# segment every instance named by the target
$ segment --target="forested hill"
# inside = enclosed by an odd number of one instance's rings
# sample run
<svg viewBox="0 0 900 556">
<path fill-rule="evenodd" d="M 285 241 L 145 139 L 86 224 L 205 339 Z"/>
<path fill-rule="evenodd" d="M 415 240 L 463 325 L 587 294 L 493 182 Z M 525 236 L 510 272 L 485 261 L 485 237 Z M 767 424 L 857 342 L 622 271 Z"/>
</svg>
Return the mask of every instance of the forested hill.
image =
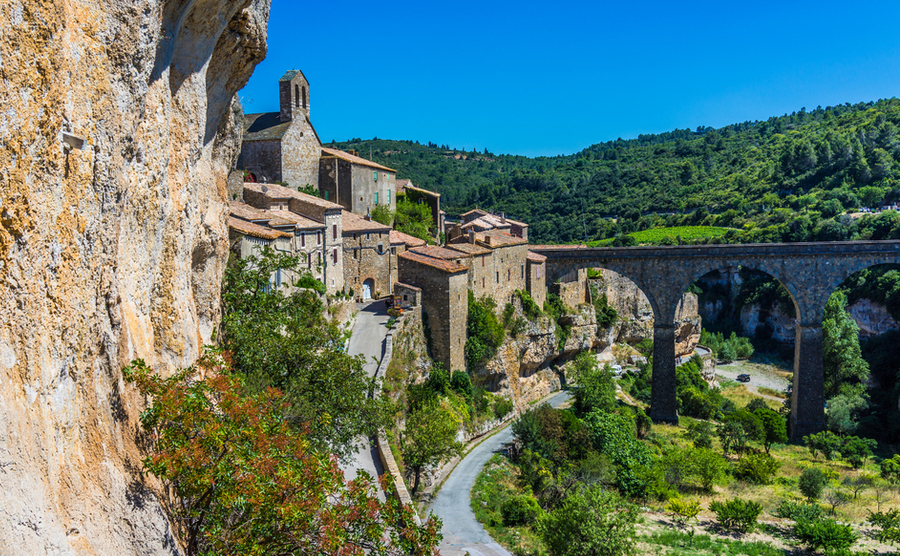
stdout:
<svg viewBox="0 0 900 556">
<path fill-rule="evenodd" d="M 897 235 L 899 228 L 891 215 L 887 224 L 853 220 L 843 212 L 900 198 L 900 100 L 895 99 L 802 111 L 764 121 L 739 123 L 718 129 L 683 130 L 597 144 L 571 156 L 527 158 L 522 156 L 496 155 L 485 151 L 467 152 L 441 145 L 378 139 L 333 143 L 339 149 L 355 149 L 373 160 L 398 170 L 398 178 L 409 178 L 418 186 L 436 190 L 442 194 L 444 209 L 452 216 L 477 206 L 530 222 L 532 242 L 568 242 L 603 239 L 653 227 L 681 225 L 719 226 L 733 229 L 715 239 L 720 242 L 834 240 Z"/>
</svg>

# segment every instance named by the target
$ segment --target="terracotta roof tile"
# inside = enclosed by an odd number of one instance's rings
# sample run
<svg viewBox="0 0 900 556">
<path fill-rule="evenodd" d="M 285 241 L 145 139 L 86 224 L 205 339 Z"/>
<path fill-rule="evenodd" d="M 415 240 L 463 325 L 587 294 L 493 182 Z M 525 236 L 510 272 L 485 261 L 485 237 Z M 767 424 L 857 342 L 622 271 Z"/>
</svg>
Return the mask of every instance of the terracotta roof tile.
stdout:
<svg viewBox="0 0 900 556">
<path fill-rule="evenodd" d="M 440 198 L 440 193 L 435 192 L 420 188 L 413 185 L 410 180 L 402 180 L 408 182 L 403 185 L 404 189 L 409 189 L 416 192 L 421 193 L 428 196 Z M 401 180 L 397 180 L 397 189 L 399 194 L 400 188 L 400 182 Z"/>
<path fill-rule="evenodd" d="M 484 247 L 466 242 L 467 243 L 453 243 L 446 245 L 450 249 L 460 251 L 472 255 L 483 255 L 491 253 L 491 250 Z"/>
<path fill-rule="evenodd" d="M 406 251 L 399 254 L 398 257 L 450 273 L 464 272 L 469 271 L 467 267 L 456 263 L 452 261 L 430 257 L 419 254 L 414 251 Z"/>
<path fill-rule="evenodd" d="M 241 219 L 256 222 L 265 221 L 267 226 L 274 227 L 293 226 L 293 222 L 271 212 L 259 209 L 237 201 L 230 201 L 229 206 L 230 214 Z"/>
<path fill-rule="evenodd" d="M 277 210 L 264 211 L 283 220 L 289 221 L 294 224 L 297 229 L 318 229 L 325 228 L 325 224 L 292 212 L 291 211 Z"/>
<path fill-rule="evenodd" d="M 244 188 L 264 195 L 270 198 L 280 199 L 291 198 L 300 200 L 311 205 L 326 209 L 342 209 L 341 205 L 325 200 L 315 196 L 300 192 L 296 190 L 276 184 L 250 183 L 244 183 Z M 265 186 L 265 191 L 262 190 Z"/>
<path fill-rule="evenodd" d="M 408 289 L 421 292 L 421 288 L 408 284 L 400 282 L 396 282 L 395 285 L 397 287 L 407 288 Z"/>
<path fill-rule="evenodd" d="M 391 244 L 405 244 L 411 247 L 417 247 L 426 245 L 427 242 L 423 240 L 396 230 L 391 230 L 389 234 Z"/>
<path fill-rule="evenodd" d="M 344 210 L 341 212 L 342 218 L 342 225 L 343 233 L 352 232 L 376 232 L 387 233 L 391 231 L 390 227 L 379 223 L 375 221 L 368 220 L 354 213 Z"/>
<path fill-rule="evenodd" d="M 529 250 L 526 257 L 528 261 L 535 263 L 542 263 L 546 261 L 548 257 L 533 252 Z"/>
<path fill-rule="evenodd" d="M 323 156 L 331 156 L 345 160 L 351 163 L 370 167 L 396 173 L 396 170 L 383 166 L 368 160 L 337 149 L 322 147 Z"/>
<path fill-rule="evenodd" d="M 433 258 L 447 260 L 455 260 L 463 258 L 467 258 L 472 255 L 459 251 L 436 246 L 424 246 L 412 249 L 411 251 L 421 255 Z"/>
<path fill-rule="evenodd" d="M 282 237 L 291 237 L 288 233 L 255 224 L 229 215 L 228 222 L 229 227 L 245 235 L 258 238 L 272 240 Z"/>
</svg>

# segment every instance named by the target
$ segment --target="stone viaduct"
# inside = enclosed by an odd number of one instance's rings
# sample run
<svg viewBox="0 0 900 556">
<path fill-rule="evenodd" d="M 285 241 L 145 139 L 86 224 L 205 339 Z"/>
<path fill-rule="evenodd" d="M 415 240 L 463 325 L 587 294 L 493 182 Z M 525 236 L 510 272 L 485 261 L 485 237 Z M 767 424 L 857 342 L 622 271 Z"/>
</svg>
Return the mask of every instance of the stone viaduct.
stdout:
<svg viewBox="0 0 900 556">
<path fill-rule="evenodd" d="M 822 327 L 824 308 L 831 293 L 847 278 L 858 271 L 879 264 L 900 263 L 900 241 L 863 241 L 853 242 L 755 244 L 611 248 L 576 248 L 561 246 L 531 247 L 535 251 L 547 257 L 547 279 L 549 284 L 578 268 L 605 268 L 616 272 L 631 280 L 645 293 L 654 312 L 654 333 L 651 417 L 656 422 L 678 422 L 677 410 L 674 343 L 674 316 L 677 304 L 682 295 L 694 281 L 713 270 L 740 265 L 768 273 L 785 287 L 793 299 L 797 318 L 791 423 L 791 435 L 794 440 L 824 429 L 824 393 Z"/>
</svg>

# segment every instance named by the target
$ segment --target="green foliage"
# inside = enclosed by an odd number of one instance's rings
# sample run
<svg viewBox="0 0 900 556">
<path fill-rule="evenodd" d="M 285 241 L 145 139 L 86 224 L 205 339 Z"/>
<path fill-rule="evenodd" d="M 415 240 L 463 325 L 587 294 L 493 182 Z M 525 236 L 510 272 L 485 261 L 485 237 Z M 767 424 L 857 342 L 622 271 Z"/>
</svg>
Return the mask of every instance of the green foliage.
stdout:
<svg viewBox="0 0 900 556">
<path fill-rule="evenodd" d="M 833 457 L 835 453 L 839 451 L 841 440 L 839 436 L 829 431 L 825 431 L 804 437 L 803 441 L 809 450 L 812 456 L 817 459 L 820 452 L 830 461 Z"/>
<path fill-rule="evenodd" d="M 717 428 L 717 432 L 725 454 L 733 452 L 741 453 L 745 451 L 749 442 L 762 439 L 764 434 L 763 425 L 755 415 L 745 409 L 741 409 L 729 414 Z"/>
<path fill-rule="evenodd" d="M 892 458 L 883 460 L 880 465 L 880 472 L 883 479 L 895 484 L 900 484 L 900 454 L 896 454 Z"/>
<path fill-rule="evenodd" d="M 503 518 L 503 525 L 508 526 L 529 525 L 535 521 L 541 513 L 541 509 L 536 499 L 530 495 L 516 495 L 505 500 L 500 507 L 500 511 Z"/>
<path fill-rule="evenodd" d="M 575 414 L 582 417 L 595 409 L 604 412 L 611 412 L 615 409 L 616 401 L 616 388 L 612 372 L 608 365 L 600 366 L 593 352 L 587 351 L 581 351 L 574 360 L 575 376 L 578 386 L 575 390 L 575 398 L 573 406 Z"/>
<path fill-rule="evenodd" d="M 504 397 L 498 397 L 494 402 L 492 409 L 494 414 L 497 419 L 503 419 L 512 411 L 514 406 L 512 400 L 508 399 Z"/>
<path fill-rule="evenodd" d="M 393 226 L 395 218 L 395 212 L 391 209 L 389 204 L 379 204 L 373 209 L 371 211 L 370 215 L 372 220 L 387 226 Z"/>
<path fill-rule="evenodd" d="M 591 285 L 592 293 L 592 302 L 595 309 L 595 313 L 598 326 L 604 328 L 608 328 L 614 325 L 618 319 L 618 313 L 616 309 L 609 304 L 605 293 L 601 295 L 594 284 Z"/>
<path fill-rule="evenodd" d="M 327 453 L 316 451 L 303 430 L 289 424 L 291 416 L 283 411 L 290 407 L 282 394 L 273 388 L 260 393 L 247 393 L 240 375 L 232 374 L 224 360 L 207 351 L 194 368 L 183 369 L 165 379 L 153 373 L 143 361 L 137 360 L 123 370 L 125 380 L 136 385 L 141 394 L 153 401 L 141 415 L 141 424 L 152 442 L 151 453 L 143 462 L 145 469 L 163 482 L 178 499 L 171 501 L 172 518 L 185 534 L 183 545 L 188 555 L 319 553 L 349 553 L 364 547 L 368 553 L 386 555 L 398 550 L 404 553 L 430 554 L 439 539 L 440 522 L 431 516 L 422 527 L 412 525 L 412 513 L 395 499 L 392 482 L 385 477 L 386 503 L 379 502 L 372 480 L 365 472 L 348 484 Z"/>
<path fill-rule="evenodd" d="M 686 501 L 678 498 L 670 498 L 665 509 L 670 513 L 678 524 L 683 527 L 689 520 L 696 518 L 702 509 L 700 503 L 694 500 L 690 501 Z"/>
<path fill-rule="evenodd" d="M 814 520 L 800 519 L 795 523 L 794 533 L 798 540 L 813 550 L 823 549 L 827 551 L 843 550 L 847 549 L 855 543 L 858 537 L 851 526 L 840 524 L 833 519 L 818 519 Z"/>
<path fill-rule="evenodd" d="M 841 457 L 851 465 L 854 469 L 858 469 L 864 466 L 868 459 L 873 455 L 872 451 L 877 447 L 877 442 L 872 439 L 851 436 L 843 439 L 840 449 Z"/>
<path fill-rule="evenodd" d="M 654 228 L 639 232 L 635 232 L 629 235 L 635 239 L 638 244 L 679 245 L 679 240 L 688 241 L 700 239 L 716 238 L 724 236 L 729 230 L 728 228 L 709 226 L 676 226 L 670 227 Z"/>
<path fill-rule="evenodd" d="M 735 498 L 726 502 L 716 501 L 710 502 L 709 509 L 716 514 L 716 519 L 722 526 L 746 533 L 751 532 L 757 527 L 757 519 L 762 510 L 760 504 L 752 501 L 744 500 L 739 498 Z"/>
<path fill-rule="evenodd" d="M 762 441 L 766 452 L 768 454 L 772 445 L 786 443 L 788 440 L 786 424 L 787 424 L 785 416 L 767 407 L 762 407 L 754 410 L 753 413 L 759 420 L 763 429 Z"/>
<path fill-rule="evenodd" d="M 645 487 L 644 483 L 637 477 L 637 470 L 641 467 L 651 463 L 651 452 L 644 444 L 635 437 L 634 426 L 630 419 L 618 414 L 610 414 L 597 411 L 593 411 L 585 417 L 584 422 L 590 432 L 594 449 L 607 456 L 616 468 L 616 485 L 621 493 L 631 496 L 641 495 Z"/>
<path fill-rule="evenodd" d="M 396 204 L 396 210 L 394 214 L 395 222 L 395 228 L 399 231 L 429 242 L 433 242 L 434 238 L 432 232 L 434 225 L 430 206 L 424 203 L 420 204 L 409 201 L 405 196 L 400 196 Z"/>
<path fill-rule="evenodd" d="M 298 259 L 265 248 L 260 258 L 232 259 L 226 269 L 222 293 L 222 344 L 231 354 L 234 370 L 244 376 L 250 393 L 263 393 L 270 387 L 281 389 L 290 408 L 291 422 L 308 428 L 307 437 L 314 448 L 335 453 L 345 459 L 354 453 L 355 438 L 372 436 L 388 421 L 389 401 L 370 398 L 371 380 L 364 370 L 362 358 L 348 356 L 341 350 L 344 340 L 341 330 L 328 320 L 322 299 L 313 291 L 304 288 L 286 295 L 282 290 L 270 287 L 270 277 L 277 272 L 292 273 L 311 278 L 297 270 Z"/>
<path fill-rule="evenodd" d="M 585 457 L 590 447 L 590 432 L 582 421 L 576 418 L 571 411 L 555 409 L 548 404 L 544 403 L 520 416 L 512 425 L 512 431 L 520 447 L 540 455 L 550 460 L 557 466 L 563 465 L 570 461 L 579 460 Z"/>
<path fill-rule="evenodd" d="M 757 484 L 766 485 L 771 484 L 780 466 L 779 462 L 768 454 L 758 453 L 750 453 L 742 456 L 735 468 L 735 476 Z"/>
<path fill-rule="evenodd" d="M 676 392 L 679 405 L 679 413 L 683 415 L 703 419 L 718 419 L 732 404 L 716 390 L 710 388 L 708 384 L 702 377 L 701 372 L 704 363 L 699 356 L 695 355 L 688 361 L 676 368 Z"/>
<path fill-rule="evenodd" d="M 438 403 L 431 403 L 414 411 L 407 416 L 406 426 L 402 436 L 401 448 L 405 465 L 414 471 L 415 477 L 411 493 L 415 493 L 419 485 L 421 471 L 426 467 L 433 466 L 445 459 L 459 454 L 464 446 L 455 439 L 462 420 L 461 416 L 450 408 Z"/>
<path fill-rule="evenodd" d="M 860 390 L 863 389 L 869 373 L 868 365 L 862 357 L 858 336 L 859 330 L 856 323 L 846 310 L 847 298 L 841 291 L 836 291 L 829 299 L 826 305 L 823 322 L 823 361 L 826 399 L 841 395 L 859 395 Z"/>
<path fill-rule="evenodd" d="M 526 317 L 531 320 L 535 320 L 544 314 L 541 309 L 531 296 L 530 293 L 524 290 L 516 290 L 515 294 L 519 299 L 521 303 L 523 311 Z"/>
<path fill-rule="evenodd" d="M 821 469 L 814 467 L 809 467 L 802 470 L 798 483 L 798 487 L 801 493 L 811 502 L 818 499 L 821 495 L 827 483 L 827 478 Z"/>
<path fill-rule="evenodd" d="M 879 542 L 892 544 L 900 542 L 900 509 L 895 509 L 885 512 L 872 512 L 866 521 L 878 529 L 876 537 Z"/>
<path fill-rule="evenodd" d="M 733 331 L 730 336 L 726 338 L 721 332 L 713 333 L 703 330 L 701 334 L 700 344 L 710 348 L 718 358 L 727 363 L 737 359 L 748 359 L 754 353 L 754 348 L 749 338 L 736 336 L 738 335 Z"/>
<path fill-rule="evenodd" d="M 543 540 L 551 556 L 621 556 L 634 554 L 635 540 L 635 525 L 640 519 L 639 509 L 633 505 L 626 502 L 613 492 L 605 490 L 601 485 L 597 484 L 585 489 L 580 489 L 564 499 L 556 509 L 541 516 L 534 527 Z"/>
<path fill-rule="evenodd" d="M 502 343 L 505 335 L 503 327 L 495 314 L 496 302 L 491 298 L 486 296 L 478 300 L 470 290 L 468 296 L 467 338 L 465 348 L 467 369 L 472 373 L 494 355 Z"/>
<path fill-rule="evenodd" d="M 817 520 L 823 517 L 823 513 L 822 509 L 819 505 L 807 503 L 798 503 L 787 500 L 783 500 L 773 513 L 777 517 L 788 519 L 795 521 L 806 520 Z"/>
<path fill-rule="evenodd" d="M 695 447 L 708 449 L 712 448 L 713 436 L 715 432 L 715 426 L 711 423 L 707 421 L 695 421 L 697 422 L 690 423 L 687 428 L 687 436 L 691 441 Z"/>
</svg>

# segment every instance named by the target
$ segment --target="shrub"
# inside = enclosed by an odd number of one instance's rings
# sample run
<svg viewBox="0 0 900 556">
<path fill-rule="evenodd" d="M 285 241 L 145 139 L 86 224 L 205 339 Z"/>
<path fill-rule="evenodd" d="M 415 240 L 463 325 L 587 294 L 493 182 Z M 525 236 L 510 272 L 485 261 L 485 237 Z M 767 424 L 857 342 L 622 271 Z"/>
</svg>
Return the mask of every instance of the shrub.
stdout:
<svg viewBox="0 0 900 556">
<path fill-rule="evenodd" d="M 689 520 L 695 518 L 701 510 L 701 506 L 699 502 L 695 501 L 685 501 L 678 498 L 670 498 L 665 510 L 672 514 L 673 518 L 680 526 L 684 526 Z"/>
<path fill-rule="evenodd" d="M 636 507 L 622 500 L 616 493 L 604 490 L 602 485 L 596 484 L 588 488 L 574 493 L 565 498 L 556 509 L 541 516 L 537 521 L 535 529 L 546 545 L 550 556 L 588 555 L 595 556 L 615 556 L 634 553 L 635 540 L 635 524 L 640 518 L 640 512 Z"/>
<path fill-rule="evenodd" d="M 743 532 L 751 532 L 757 527 L 757 519 L 762 510 L 761 505 L 755 502 L 736 498 L 725 502 L 713 501 L 708 508 L 715 513 L 720 524 L 725 527 Z"/>
<path fill-rule="evenodd" d="M 879 530 L 876 534 L 876 539 L 880 542 L 893 544 L 900 541 L 900 509 L 895 509 L 887 512 L 880 512 L 871 513 L 867 521 Z"/>
<path fill-rule="evenodd" d="M 799 490 L 810 502 L 819 498 L 827 482 L 825 474 L 819 468 L 807 468 L 802 471 L 798 482 Z"/>
<path fill-rule="evenodd" d="M 502 419 L 513 410 L 513 402 L 505 397 L 501 397 L 496 399 L 493 405 L 493 410 L 494 414 L 497 419 Z"/>
<path fill-rule="evenodd" d="M 781 464 L 769 455 L 760 453 L 752 453 L 743 456 L 737 464 L 735 472 L 736 476 L 757 484 L 767 485 L 771 483 Z"/>
<path fill-rule="evenodd" d="M 687 430 L 687 436 L 696 448 L 712 448 L 712 438 L 715 431 L 713 424 L 706 421 L 698 421 L 688 425 Z"/>
<path fill-rule="evenodd" d="M 815 520 L 801 519 L 796 522 L 794 530 L 795 536 L 804 544 L 813 550 L 824 549 L 828 552 L 835 550 L 846 550 L 859 538 L 850 525 L 841 525 L 833 519 L 821 519 Z"/>
<path fill-rule="evenodd" d="M 834 453 L 838 451 L 841 443 L 841 440 L 839 436 L 829 431 L 824 431 L 819 433 L 807 436 L 803 438 L 804 444 L 806 445 L 813 457 L 817 459 L 819 451 L 825 456 L 827 460 L 831 460 Z"/>
<path fill-rule="evenodd" d="M 820 519 L 823 515 L 822 508 L 814 504 L 793 502 L 788 500 L 783 500 L 773 513 L 775 516 L 795 521 L 804 520 L 815 520 Z"/>
<path fill-rule="evenodd" d="M 841 457 L 850 464 L 853 468 L 858 469 L 864 466 L 867 460 L 873 455 L 872 450 L 877 446 L 877 442 L 873 439 L 851 436 L 843 439 L 840 449 Z"/>
<path fill-rule="evenodd" d="M 504 501 L 500 508 L 504 526 L 528 525 L 534 522 L 540 514 L 541 509 L 534 497 L 530 495 L 516 495 Z"/>
<path fill-rule="evenodd" d="M 528 318 L 532 320 L 536 319 L 543 315 L 541 309 L 528 292 L 523 290 L 516 290 L 516 294 L 520 300 L 524 314 Z"/>
<path fill-rule="evenodd" d="M 470 378 L 466 372 L 460 371 L 454 371 L 451 376 L 450 385 L 451 389 L 465 396 L 467 399 L 471 399 L 473 395 L 473 390 Z"/>
<path fill-rule="evenodd" d="M 900 482 L 900 454 L 896 454 L 890 459 L 886 459 L 881 462 L 880 467 L 881 477 L 890 482 L 895 484 Z"/>
</svg>

